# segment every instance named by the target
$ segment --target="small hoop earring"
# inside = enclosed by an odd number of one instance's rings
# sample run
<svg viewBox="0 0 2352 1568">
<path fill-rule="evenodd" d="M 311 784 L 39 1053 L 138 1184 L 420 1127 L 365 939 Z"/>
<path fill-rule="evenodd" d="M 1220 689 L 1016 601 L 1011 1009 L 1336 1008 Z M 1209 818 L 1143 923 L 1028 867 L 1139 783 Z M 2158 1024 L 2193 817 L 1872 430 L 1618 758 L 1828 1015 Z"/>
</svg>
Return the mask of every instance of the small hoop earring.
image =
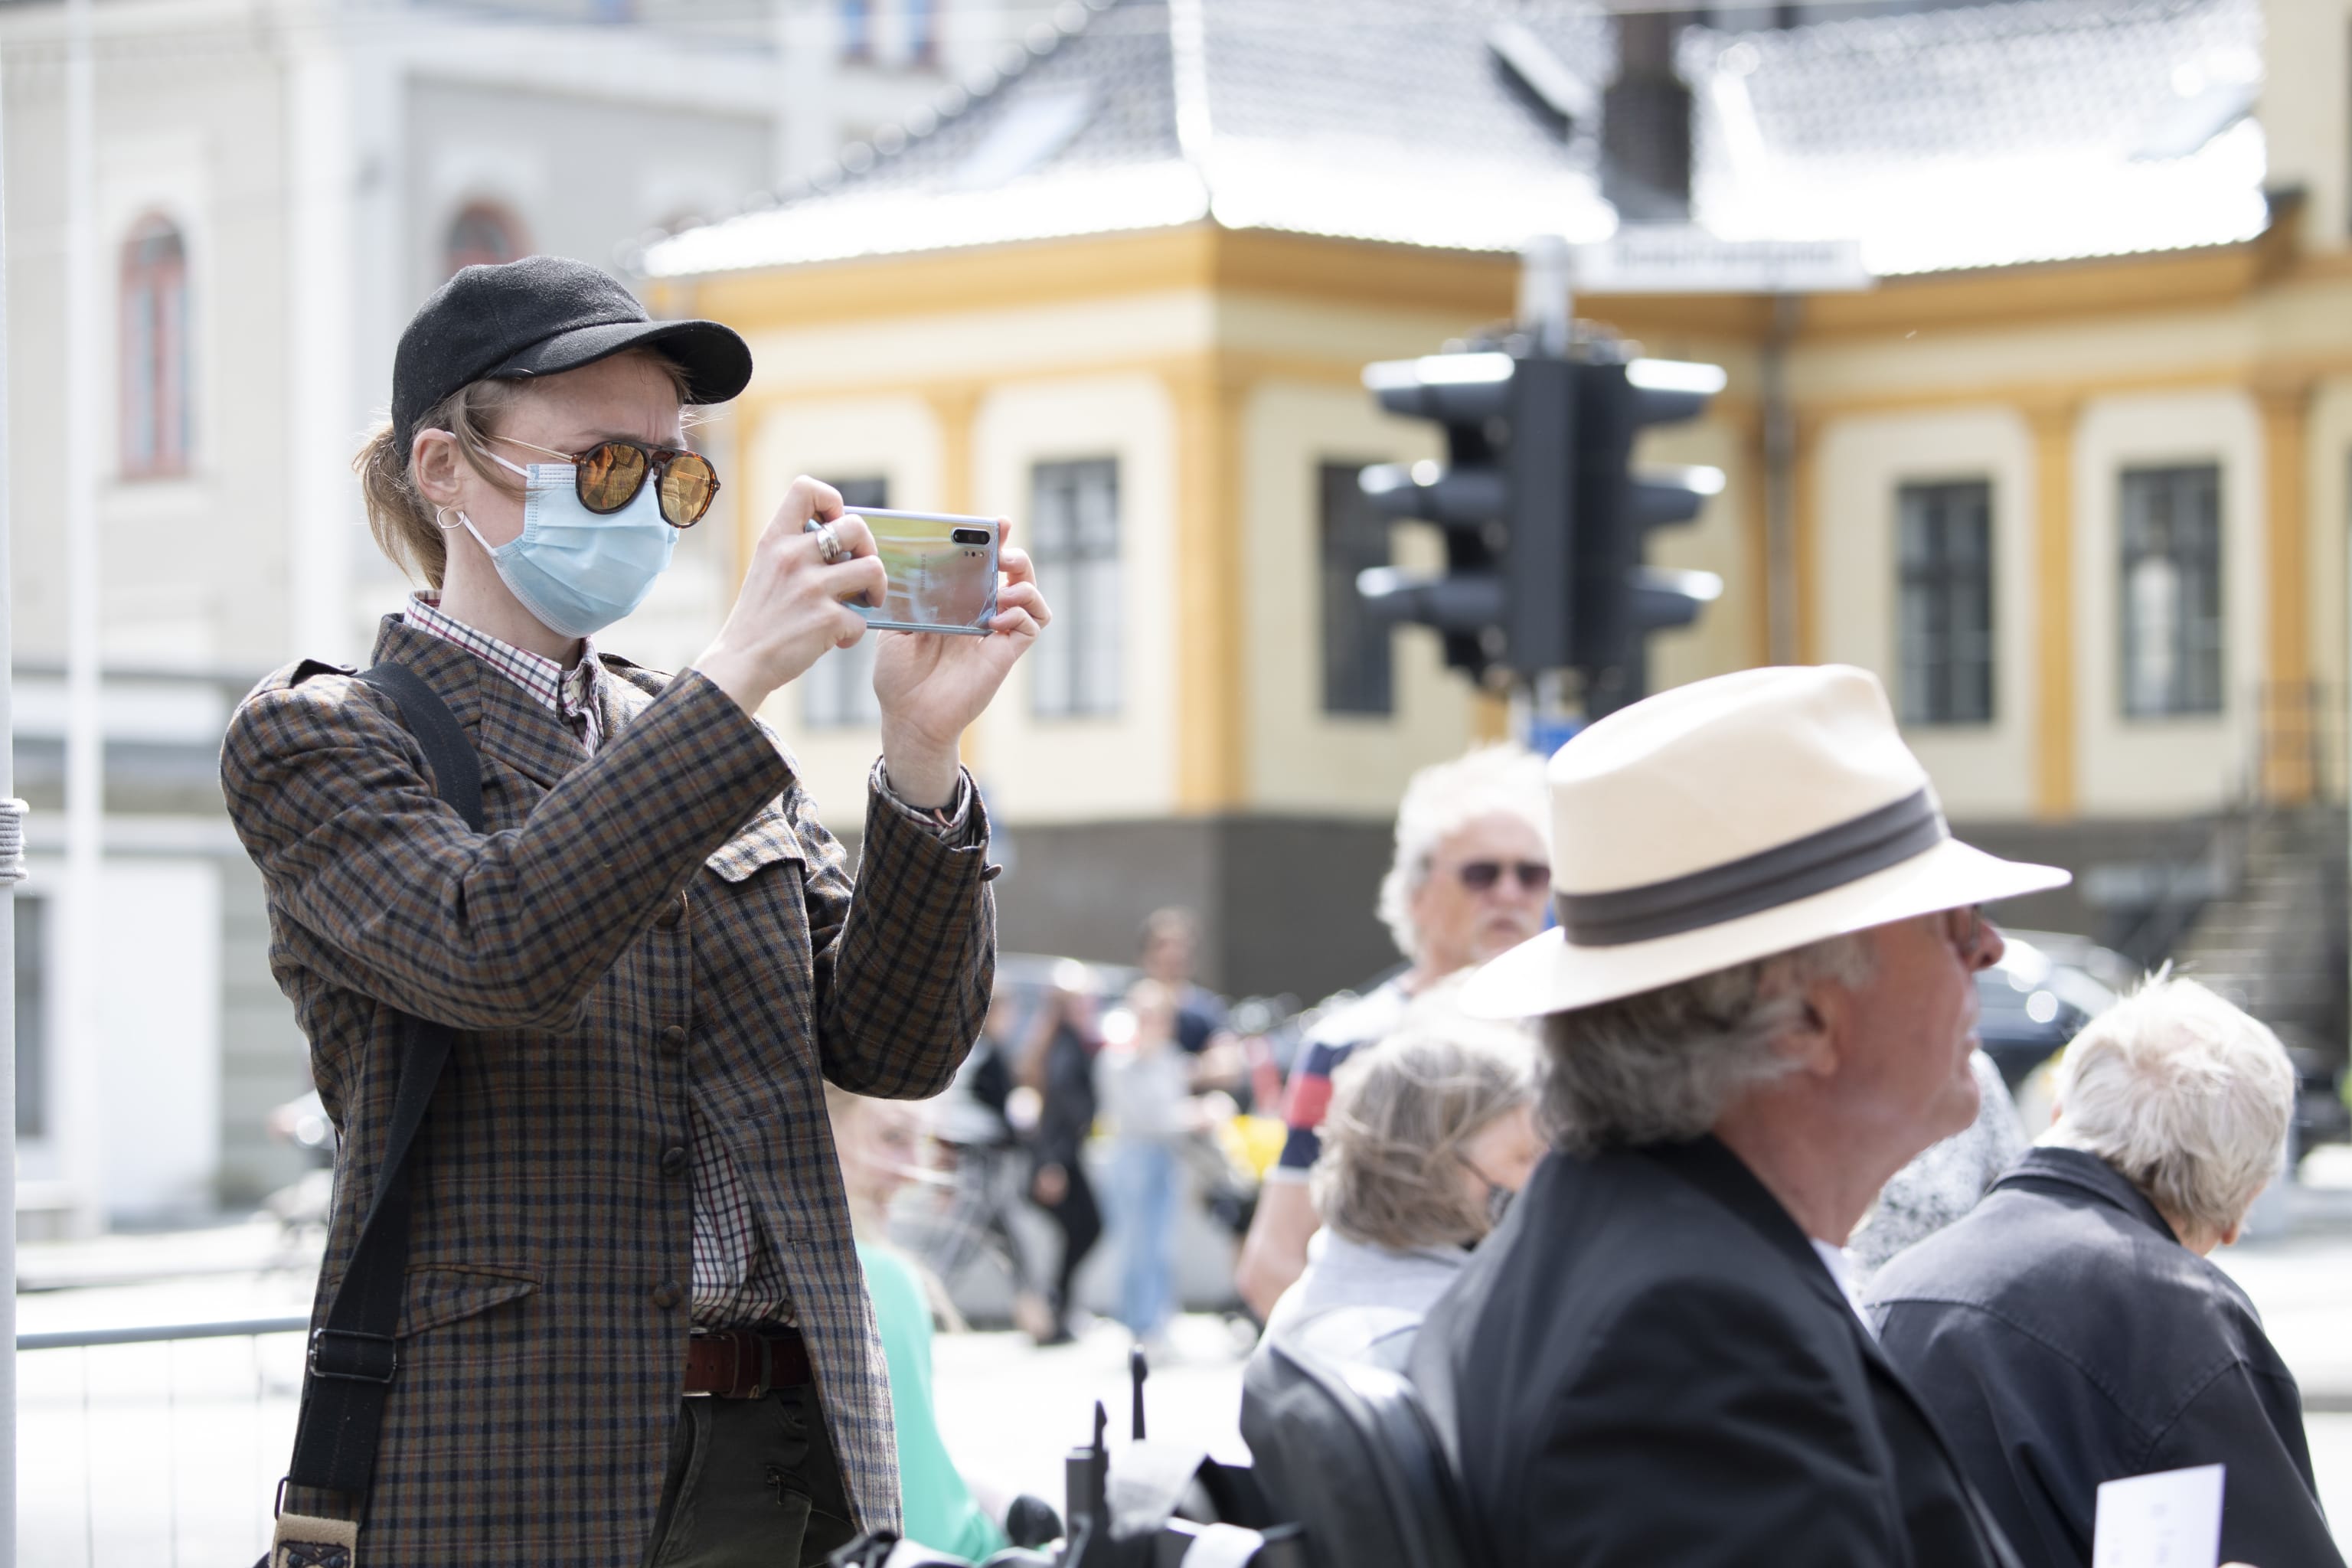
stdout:
<svg viewBox="0 0 2352 1568">
<path fill-rule="evenodd" d="M 450 531 L 459 526 L 470 526 L 470 521 L 462 511 L 454 507 L 446 505 L 436 509 L 434 515 L 435 523 L 443 532 Z M 453 510 L 457 511 L 459 521 L 458 524 L 452 524 L 444 521 L 445 516 Z"/>
</svg>

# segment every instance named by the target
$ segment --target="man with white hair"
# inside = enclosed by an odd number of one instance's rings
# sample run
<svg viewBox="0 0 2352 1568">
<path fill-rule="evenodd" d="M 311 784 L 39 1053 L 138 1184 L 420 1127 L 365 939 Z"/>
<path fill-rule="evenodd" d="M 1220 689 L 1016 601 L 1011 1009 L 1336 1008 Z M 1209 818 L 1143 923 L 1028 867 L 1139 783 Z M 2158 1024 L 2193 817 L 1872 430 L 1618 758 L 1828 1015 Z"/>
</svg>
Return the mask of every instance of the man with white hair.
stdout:
<svg viewBox="0 0 2352 1568">
<path fill-rule="evenodd" d="M 1461 1483 L 1470 1557 L 1495 1564 L 2002 1568 L 2016 1562 L 1923 1406 L 1880 1351 L 1843 1279 L 1842 1247 L 1894 1172 L 1976 1116 L 1974 973 L 1998 960 L 2003 942 L 1978 905 L 2064 882 L 2064 871 L 1999 860 L 1951 839 L 1924 771 L 1901 741 L 1882 688 L 1866 671 L 1834 668 L 1754 669 L 1670 690 L 1601 720 L 1555 754 L 1549 767 L 1557 929 L 1519 946 L 1472 977 L 1464 1002 L 1471 1012 L 1539 1018 L 1549 1063 L 1541 1109 L 1555 1150 L 1423 1327 L 1411 1371 Z"/>
<path fill-rule="evenodd" d="M 1521 747 L 1492 744 L 1414 773 L 1399 805 L 1392 862 L 1378 893 L 1377 912 L 1410 964 L 1393 977 L 1353 1002 L 1329 1003 L 1304 1042 L 1284 1101 L 1286 1142 L 1265 1184 L 1236 1269 L 1236 1289 L 1263 1321 L 1306 1267 L 1308 1244 L 1319 1226 L 1307 1182 L 1320 1149 L 1319 1129 L 1332 1095 L 1332 1074 L 1359 1047 L 1385 1037 L 1402 1023 L 1410 1001 L 1441 980 L 1507 950 L 1540 931 L 1549 893 L 1542 761 Z"/>
<path fill-rule="evenodd" d="M 2221 1556 L 2264 1565 L 2343 1565 L 2315 1494 L 2296 1383 L 2267 1339 L 2248 1297 L 2205 1256 L 2235 1238 L 2250 1205 L 2280 1167 L 2294 1109 L 2294 1072 L 2273 1031 L 2202 986 L 2160 978 L 2087 1026 L 2070 1046 L 2057 1073 L 2059 1112 L 2053 1126 L 1969 1215 L 1895 1258 L 1877 1278 L 1870 1298 L 1887 1355 L 1906 1373 L 1953 1442 L 1962 1465 L 2027 1563 L 2088 1565 L 2100 1483 L 2138 1474 L 2215 1464 L 2225 1467 Z"/>
</svg>

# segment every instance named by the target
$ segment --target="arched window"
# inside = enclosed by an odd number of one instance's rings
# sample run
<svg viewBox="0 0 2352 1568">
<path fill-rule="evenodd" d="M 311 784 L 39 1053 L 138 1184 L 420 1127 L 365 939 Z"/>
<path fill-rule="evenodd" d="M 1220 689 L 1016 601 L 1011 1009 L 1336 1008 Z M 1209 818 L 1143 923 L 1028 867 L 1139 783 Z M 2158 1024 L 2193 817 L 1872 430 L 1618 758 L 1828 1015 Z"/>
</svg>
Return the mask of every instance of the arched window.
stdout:
<svg viewBox="0 0 2352 1568">
<path fill-rule="evenodd" d="M 451 222 L 445 247 L 445 272 L 449 275 L 469 265 L 505 263 L 529 253 L 520 224 L 509 211 L 493 204 L 478 202 L 466 205 Z"/>
<path fill-rule="evenodd" d="M 150 215 L 135 224 L 122 249 L 120 334 L 121 353 L 121 418 L 122 473 L 133 479 L 185 473 L 190 446 L 187 273 L 184 244 L 177 228 L 162 216 Z"/>
</svg>

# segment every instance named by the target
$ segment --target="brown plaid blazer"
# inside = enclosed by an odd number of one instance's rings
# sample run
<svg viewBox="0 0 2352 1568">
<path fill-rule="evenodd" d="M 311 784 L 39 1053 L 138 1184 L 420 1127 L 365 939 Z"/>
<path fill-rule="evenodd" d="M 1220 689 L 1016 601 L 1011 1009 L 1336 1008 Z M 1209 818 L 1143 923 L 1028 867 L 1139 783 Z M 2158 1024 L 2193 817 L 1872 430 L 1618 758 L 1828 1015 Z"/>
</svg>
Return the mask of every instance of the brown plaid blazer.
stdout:
<svg viewBox="0 0 2352 1568">
<path fill-rule="evenodd" d="M 774 739 L 698 673 L 666 678 L 609 658 L 604 741 L 592 761 L 556 717 L 469 653 L 390 618 L 385 621 L 374 658 L 406 664 L 442 695 L 480 754 L 488 835 L 478 837 L 434 794 L 422 753 L 387 698 L 342 676 L 269 677 L 238 708 L 224 742 L 223 780 L 232 819 L 268 886 L 273 970 L 310 1039 L 317 1084 L 341 1136 L 335 1208 L 315 1312 L 322 1317 L 373 1192 L 394 1099 L 402 1009 L 460 1031 L 421 1138 L 400 1361 L 361 1538 L 367 1568 L 446 1568 L 451 1563 L 636 1564 L 650 1533 L 681 1390 L 691 1273 L 688 1177 L 662 1158 L 687 1142 L 690 1095 L 729 1142 L 793 1292 L 848 1489 L 866 1527 L 897 1527 L 898 1495 L 887 1376 L 852 1239 L 819 1079 L 869 1095 L 920 1098 L 945 1087 L 980 1029 L 993 973 L 993 918 L 979 803 L 956 842 L 877 793 L 856 881 Z M 349 1518 L 355 1501 L 294 1489 L 288 1507 Z"/>
</svg>

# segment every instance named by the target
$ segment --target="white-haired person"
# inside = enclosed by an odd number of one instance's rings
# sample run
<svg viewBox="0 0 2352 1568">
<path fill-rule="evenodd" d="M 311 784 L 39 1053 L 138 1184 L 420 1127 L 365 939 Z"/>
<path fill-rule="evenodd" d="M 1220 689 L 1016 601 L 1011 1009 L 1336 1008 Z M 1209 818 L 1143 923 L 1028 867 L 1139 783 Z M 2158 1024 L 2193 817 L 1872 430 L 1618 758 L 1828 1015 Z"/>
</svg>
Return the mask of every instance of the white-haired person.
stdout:
<svg viewBox="0 0 2352 1568">
<path fill-rule="evenodd" d="M 1356 1048 L 1396 1030 L 1411 1000 L 1439 981 L 1511 949 L 1542 930 L 1550 896 L 1543 762 L 1522 748 L 1496 744 L 1415 773 L 1399 804 L 1392 862 L 1381 885 L 1376 908 L 1407 964 L 1360 999 L 1328 999 L 1293 1068 L 1284 1107 L 1287 1138 L 1275 1166 L 1268 1172 L 1236 1269 L 1235 1289 L 1263 1320 L 1306 1266 L 1307 1244 L 1318 1225 L 1307 1181 L 1319 1151 L 1319 1130 L 1332 1095 L 1332 1073 Z"/>
<path fill-rule="evenodd" d="M 1975 974 L 2004 951 L 1979 905 L 2063 883 L 2063 870 L 2001 861 L 1951 838 L 1924 768 L 1903 743 L 1883 689 L 1865 670 L 1832 667 L 1747 670 L 1669 690 L 1601 719 L 1556 752 L 1549 767 L 1556 927 L 1483 967 L 1464 988 L 1466 1012 L 1539 1020 L 1546 1056 L 1540 1118 L 1554 1149 L 1417 1333 L 1408 1370 L 1460 1480 L 1465 1557 L 1499 1568 L 1562 1564 L 1901 1564 L 1907 1568 L 2008 1568 L 2015 1560 L 1916 1396 L 1880 1350 L 1843 1276 L 1843 1246 L 1890 1175 L 1977 1116 Z"/>
<path fill-rule="evenodd" d="M 1459 1273 L 1473 1248 L 1493 1230 L 1547 1150 L 1534 1121 L 1534 1047 L 1522 1030 L 1458 1016 L 1418 1022 L 1351 1058 L 1339 1068 L 1309 1187 L 1323 1226 L 1310 1246 L 1307 1268 L 1275 1305 L 1264 1337 L 1336 1361 L 1368 1361 L 1402 1371 L 1415 1329 Z"/>
<path fill-rule="evenodd" d="M 2298 1388 L 2242 1289 L 2206 1257 L 2235 1237 L 2252 1202 L 2281 1166 L 2293 1111 L 2295 1076 L 2272 1030 L 2194 981 L 2159 978 L 2086 1026 L 2069 1047 L 2057 1072 L 2055 1122 L 1970 1215 L 1893 1259 L 1878 1276 L 1870 1300 L 1885 1351 L 1930 1407 L 1985 1501 L 2028 1564 L 2090 1564 L 2099 1484 L 2138 1474 L 2217 1464 L 2225 1467 L 2221 1557 L 2273 1567 L 2343 1563 L 2315 1496 Z"/>
</svg>

